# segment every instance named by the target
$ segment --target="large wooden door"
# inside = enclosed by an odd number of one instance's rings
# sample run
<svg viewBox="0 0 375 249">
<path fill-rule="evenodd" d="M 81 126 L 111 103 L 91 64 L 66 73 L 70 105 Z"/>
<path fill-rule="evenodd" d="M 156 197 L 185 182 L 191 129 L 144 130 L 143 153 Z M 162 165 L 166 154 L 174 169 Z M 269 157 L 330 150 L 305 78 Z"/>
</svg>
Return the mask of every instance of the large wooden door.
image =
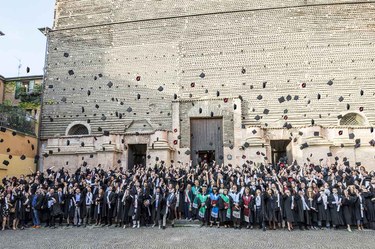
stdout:
<svg viewBox="0 0 375 249">
<path fill-rule="evenodd" d="M 191 147 L 191 158 L 193 162 L 193 165 L 195 165 L 199 162 L 200 154 L 207 153 L 207 157 L 209 158 L 212 156 L 214 156 L 216 162 L 221 163 L 223 160 L 223 139 L 222 118 L 204 118 L 200 119 L 190 119 L 191 135 L 190 143 Z"/>
<path fill-rule="evenodd" d="M 146 166 L 146 160 L 147 144 L 129 144 L 128 147 L 128 169 L 131 170 L 132 170 L 135 165 L 141 165 Z"/>
</svg>

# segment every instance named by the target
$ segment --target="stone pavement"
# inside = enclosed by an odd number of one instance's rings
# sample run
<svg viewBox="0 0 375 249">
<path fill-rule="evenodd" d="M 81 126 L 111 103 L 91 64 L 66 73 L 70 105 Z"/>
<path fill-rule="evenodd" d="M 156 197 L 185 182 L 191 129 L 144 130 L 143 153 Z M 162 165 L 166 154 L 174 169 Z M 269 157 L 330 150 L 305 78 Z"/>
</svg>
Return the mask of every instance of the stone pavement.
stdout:
<svg viewBox="0 0 375 249">
<path fill-rule="evenodd" d="M 321 230 L 317 231 L 300 231 L 298 230 L 291 232 L 279 230 L 275 231 L 247 230 L 245 229 L 239 230 L 220 228 L 195 228 L 190 227 L 168 228 L 165 230 L 160 230 L 156 228 L 124 229 L 120 228 L 69 228 L 64 227 L 56 229 L 29 229 L 22 231 L 0 231 L 0 249 L 10 248 L 14 249 L 19 248 L 149 248 L 197 248 L 201 249 L 208 248 L 228 248 L 232 249 L 255 248 L 338 248 L 375 248 L 375 231 L 366 230 L 362 232 L 354 231 L 350 233 L 345 230 L 336 231 L 332 230 L 326 231 Z"/>
</svg>

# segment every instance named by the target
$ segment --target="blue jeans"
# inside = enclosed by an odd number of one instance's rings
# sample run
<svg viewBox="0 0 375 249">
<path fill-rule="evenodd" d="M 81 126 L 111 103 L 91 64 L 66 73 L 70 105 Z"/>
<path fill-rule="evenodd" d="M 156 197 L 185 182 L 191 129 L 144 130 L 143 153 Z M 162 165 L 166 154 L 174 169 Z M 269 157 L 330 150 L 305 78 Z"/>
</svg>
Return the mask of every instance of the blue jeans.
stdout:
<svg viewBox="0 0 375 249">
<path fill-rule="evenodd" d="M 39 211 L 36 209 L 32 208 L 32 218 L 34 226 L 40 226 Z"/>
</svg>

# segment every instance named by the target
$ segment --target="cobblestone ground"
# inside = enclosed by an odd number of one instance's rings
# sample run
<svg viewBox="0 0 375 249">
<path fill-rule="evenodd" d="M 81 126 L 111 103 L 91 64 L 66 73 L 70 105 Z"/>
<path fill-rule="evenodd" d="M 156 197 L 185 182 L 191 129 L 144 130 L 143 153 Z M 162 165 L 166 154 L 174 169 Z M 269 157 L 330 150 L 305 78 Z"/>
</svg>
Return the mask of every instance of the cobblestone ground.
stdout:
<svg viewBox="0 0 375 249">
<path fill-rule="evenodd" d="M 64 228 L 54 229 L 29 229 L 22 231 L 8 231 L 0 232 L 0 248 L 115 248 L 216 248 L 227 248 L 234 249 L 257 248 L 340 248 L 375 248 L 375 231 L 354 231 L 350 233 L 345 230 L 335 231 L 331 230 L 327 231 L 295 231 L 291 232 L 279 230 L 275 231 L 247 230 L 245 229 L 239 230 L 220 228 L 201 228 L 191 227 L 169 228 L 162 230 L 155 228 L 125 229 L 119 228 Z"/>
</svg>

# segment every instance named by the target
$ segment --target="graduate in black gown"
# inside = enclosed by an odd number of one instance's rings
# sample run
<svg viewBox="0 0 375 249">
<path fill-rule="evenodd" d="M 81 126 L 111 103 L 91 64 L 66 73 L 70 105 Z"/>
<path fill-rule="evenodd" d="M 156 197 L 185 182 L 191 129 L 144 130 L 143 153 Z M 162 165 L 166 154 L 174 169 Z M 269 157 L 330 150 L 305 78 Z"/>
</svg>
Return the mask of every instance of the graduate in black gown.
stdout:
<svg viewBox="0 0 375 249">
<path fill-rule="evenodd" d="M 290 190 L 288 189 L 286 190 L 285 191 L 283 197 L 283 203 L 284 219 L 286 220 L 287 224 L 287 229 L 290 231 L 294 230 L 293 229 L 293 222 L 295 222 L 294 216 L 295 206 L 295 200 L 294 195 L 292 195 Z"/>
<path fill-rule="evenodd" d="M 364 229 L 363 225 L 367 222 L 367 218 L 365 214 L 365 199 L 363 193 L 361 189 L 355 189 L 356 196 L 357 196 L 356 200 L 354 204 L 354 213 L 357 226 L 358 230 L 361 231 Z"/>
<path fill-rule="evenodd" d="M 152 211 L 153 227 L 157 225 L 160 229 L 162 225 L 162 217 L 163 217 L 161 213 L 162 209 L 165 205 L 165 199 L 162 193 L 161 192 L 161 188 L 159 187 L 157 187 L 155 191 L 156 191 L 151 200 Z"/>
<path fill-rule="evenodd" d="M 163 224 L 162 228 L 165 229 L 166 227 L 166 223 L 167 219 L 172 222 L 171 223 L 172 227 L 174 227 L 175 218 L 175 209 L 177 201 L 177 197 L 176 196 L 174 186 L 173 188 L 172 184 L 169 184 L 168 193 L 165 198 L 166 207 L 166 211 L 163 216 Z"/>
<path fill-rule="evenodd" d="M 103 210 L 102 214 L 103 214 L 102 218 L 103 218 L 105 222 L 103 225 L 104 226 L 106 225 L 111 226 L 112 224 L 114 210 L 116 201 L 115 194 L 113 191 L 112 186 L 108 186 L 108 187 L 103 198 Z"/>
<path fill-rule="evenodd" d="M 75 204 L 73 203 L 74 191 L 73 187 L 71 186 L 69 186 L 68 189 L 68 191 L 66 195 L 66 207 L 65 213 L 67 221 L 67 226 L 71 225 L 69 224 L 74 224 L 74 220 Z"/>
<path fill-rule="evenodd" d="M 365 211 L 367 223 L 364 225 L 368 228 L 371 228 L 375 221 L 375 207 L 374 209 L 375 198 L 374 200 L 375 193 L 372 192 L 368 190 L 368 188 L 363 185 L 362 186 L 362 194 L 364 198 L 365 206 Z"/>
<path fill-rule="evenodd" d="M 305 194 L 303 190 L 299 190 L 298 193 L 295 198 L 296 204 L 296 208 L 298 223 L 299 227 L 301 230 L 308 229 L 308 226 L 311 226 L 310 212 L 310 208 L 308 204 L 308 199 Z"/>
<path fill-rule="evenodd" d="M 129 212 L 132 202 L 132 198 L 130 194 L 130 187 L 128 186 L 124 192 L 124 194 L 122 198 L 122 207 L 123 211 L 121 212 L 123 213 L 122 220 L 123 228 L 125 229 L 128 225 L 130 222 L 131 218 L 129 214 Z"/>
<path fill-rule="evenodd" d="M 280 191 L 277 186 L 277 183 L 272 183 L 271 186 L 276 203 L 275 210 L 275 216 L 277 224 L 279 227 L 283 227 L 283 216 L 282 212 L 283 200 L 282 195 L 280 192 Z"/>
<path fill-rule="evenodd" d="M 264 195 L 265 209 L 265 218 L 268 222 L 269 226 L 269 230 L 270 229 L 276 230 L 276 225 L 278 222 L 277 215 L 276 211 L 278 207 L 278 205 L 277 200 L 278 202 L 277 196 L 273 191 L 272 189 L 268 189 Z"/>
<path fill-rule="evenodd" d="M 266 210 L 265 206 L 264 195 L 261 191 L 260 189 L 257 189 L 254 196 L 252 205 L 254 218 L 254 225 L 258 225 L 260 229 L 266 230 L 265 223 L 266 218 L 265 215 Z"/>
<path fill-rule="evenodd" d="M 352 232 L 351 227 L 352 224 L 353 226 L 353 218 L 354 208 L 354 204 L 357 198 L 356 196 L 350 195 L 349 190 L 346 189 L 342 192 L 344 193 L 342 203 L 342 209 L 343 219 L 344 225 L 346 225 L 348 231 L 351 232 Z"/>
<path fill-rule="evenodd" d="M 324 224 L 326 228 L 330 228 L 330 225 L 331 217 L 328 205 L 328 199 L 327 192 L 324 187 L 321 187 L 319 192 L 316 196 L 316 200 L 318 213 L 318 227 L 321 229 L 323 229 L 323 224 Z"/>
<path fill-rule="evenodd" d="M 338 229 L 340 225 L 343 225 L 342 214 L 342 209 L 341 209 L 343 196 L 338 193 L 338 190 L 335 186 L 332 190 L 332 194 L 328 197 L 328 202 L 331 218 L 332 224 L 335 229 Z"/>
<path fill-rule="evenodd" d="M 228 196 L 228 189 L 224 188 L 222 194 L 220 194 L 219 203 L 219 215 L 220 225 L 224 225 L 225 228 L 228 228 L 231 221 L 232 213 L 232 208 L 233 202 L 230 196 Z"/>
<path fill-rule="evenodd" d="M 147 183 L 146 181 L 142 189 L 142 192 L 143 200 L 141 213 L 142 213 L 141 223 L 146 226 L 149 226 L 151 223 L 152 219 L 151 200 L 152 199 L 151 190 Z"/>
<path fill-rule="evenodd" d="M 115 194 L 115 200 L 116 198 L 115 207 L 115 217 L 116 223 L 115 227 L 122 227 L 123 223 L 122 219 L 123 217 L 123 204 L 122 200 L 124 195 L 123 185 L 119 185 L 116 189 Z"/>
<path fill-rule="evenodd" d="M 140 228 L 140 223 L 142 204 L 143 200 L 142 191 L 140 187 L 136 187 L 136 192 L 132 195 L 131 196 L 132 200 L 131 205 L 129 210 L 129 214 L 132 218 L 133 226 L 133 228 Z"/>
<path fill-rule="evenodd" d="M 310 217 L 310 229 L 317 229 L 318 225 L 318 213 L 317 209 L 316 196 L 312 188 L 310 186 L 307 190 L 307 192 L 306 196 L 307 200 L 306 201 L 309 209 L 308 214 L 309 219 Z"/>
<path fill-rule="evenodd" d="M 95 199 L 94 212 L 94 218 L 96 222 L 95 226 L 101 225 L 103 214 L 104 191 L 103 189 L 99 189 L 98 194 Z"/>
<path fill-rule="evenodd" d="M 14 230 L 16 230 L 20 221 L 23 219 L 24 214 L 24 210 L 23 206 L 24 196 L 21 189 L 21 186 L 17 186 L 13 189 L 12 194 L 12 204 L 14 208 L 13 231 Z"/>
<path fill-rule="evenodd" d="M 232 188 L 228 195 L 231 197 L 233 203 L 232 206 L 232 218 L 234 229 L 240 229 L 241 227 L 241 214 L 242 196 L 241 191 L 238 191 L 237 187 L 238 186 L 234 184 L 232 187 Z"/>
</svg>

